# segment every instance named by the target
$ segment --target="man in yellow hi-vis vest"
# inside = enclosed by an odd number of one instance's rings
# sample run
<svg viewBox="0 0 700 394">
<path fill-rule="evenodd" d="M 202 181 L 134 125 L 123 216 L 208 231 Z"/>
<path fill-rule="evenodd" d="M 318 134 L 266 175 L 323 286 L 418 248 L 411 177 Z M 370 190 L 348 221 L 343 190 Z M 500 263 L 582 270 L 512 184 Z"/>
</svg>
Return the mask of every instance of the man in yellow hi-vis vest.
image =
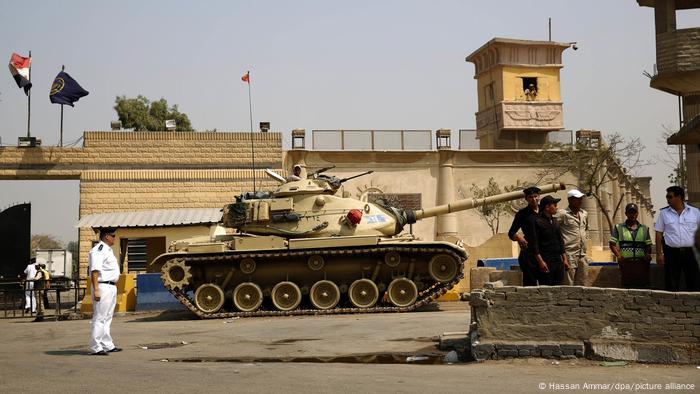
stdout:
<svg viewBox="0 0 700 394">
<path fill-rule="evenodd" d="M 651 248 L 652 242 L 650 236 L 648 227 L 638 222 L 638 208 L 636 204 L 630 203 L 625 207 L 626 221 L 616 225 L 613 229 L 609 244 L 611 249 L 617 260 L 620 270 L 621 276 L 621 280 L 623 287 L 638 287 L 645 288 L 649 287 L 650 281 L 649 269 L 651 258 Z"/>
</svg>

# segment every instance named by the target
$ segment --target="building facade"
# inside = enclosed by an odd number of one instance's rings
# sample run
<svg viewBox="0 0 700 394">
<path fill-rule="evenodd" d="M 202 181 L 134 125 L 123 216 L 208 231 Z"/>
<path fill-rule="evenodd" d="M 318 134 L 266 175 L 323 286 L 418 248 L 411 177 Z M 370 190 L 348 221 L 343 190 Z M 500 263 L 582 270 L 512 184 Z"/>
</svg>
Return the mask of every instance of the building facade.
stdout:
<svg viewBox="0 0 700 394">
<path fill-rule="evenodd" d="M 651 78 L 650 87 L 660 90 L 678 97 L 680 130 L 668 138 L 667 143 L 679 147 L 679 163 L 685 172 L 688 201 L 695 205 L 700 204 L 700 27 L 677 29 L 676 22 L 676 12 L 680 10 L 696 9 L 700 8 L 700 0 L 636 0 L 640 6 L 654 8 L 654 15 L 656 46 L 656 58 L 655 71 Z"/>
</svg>

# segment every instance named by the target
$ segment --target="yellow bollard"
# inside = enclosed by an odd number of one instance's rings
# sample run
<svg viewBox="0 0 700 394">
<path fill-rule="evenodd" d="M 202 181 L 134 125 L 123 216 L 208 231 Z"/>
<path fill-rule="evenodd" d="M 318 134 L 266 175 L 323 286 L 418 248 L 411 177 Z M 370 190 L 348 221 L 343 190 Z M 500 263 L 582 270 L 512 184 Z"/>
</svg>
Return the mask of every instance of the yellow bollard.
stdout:
<svg viewBox="0 0 700 394">
<path fill-rule="evenodd" d="M 117 283 L 117 296 L 115 312 L 135 311 L 136 297 L 135 274 L 121 274 Z M 80 310 L 82 314 L 91 315 L 92 313 L 91 281 L 88 280 L 85 296 L 81 304 Z"/>
</svg>

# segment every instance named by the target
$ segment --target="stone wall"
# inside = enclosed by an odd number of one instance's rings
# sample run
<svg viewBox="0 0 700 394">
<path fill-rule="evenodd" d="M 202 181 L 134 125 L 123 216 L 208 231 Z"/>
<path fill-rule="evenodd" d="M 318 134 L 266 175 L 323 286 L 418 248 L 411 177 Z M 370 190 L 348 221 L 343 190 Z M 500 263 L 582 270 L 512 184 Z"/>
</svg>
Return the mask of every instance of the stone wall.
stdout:
<svg viewBox="0 0 700 394">
<path fill-rule="evenodd" d="M 80 216 L 105 212 L 163 209 L 221 207 L 233 201 L 235 196 L 242 192 L 252 190 L 253 172 L 252 166 L 251 135 L 247 133 L 146 132 L 85 132 L 84 137 L 84 146 L 75 160 L 85 166 L 80 173 Z M 266 167 L 282 172 L 281 133 L 253 133 L 256 170 L 255 177 L 258 190 L 270 190 L 277 184 L 263 173 Z M 80 276 L 84 277 L 87 261 L 86 253 L 96 236 L 91 229 L 81 229 L 79 238 L 80 246 Z"/>
<path fill-rule="evenodd" d="M 80 179 L 80 207 L 75 219 L 91 214 L 109 212 L 182 208 L 214 208 L 232 202 L 236 195 L 252 189 L 254 177 L 258 190 L 271 190 L 277 184 L 264 174 L 264 168 L 270 168 L 282 173 L 282 139 L 280 133 L 253 133 L 252 141 L 255 151 L 255 174 L 252 168 L 251 133 L 197 132 L 139 132 L 92 131 L 84 133 L 83 148 L 45 147 L 0 147 L 0 179 Z M 80 277 L 85 277 L 88 250 L 96 237 L 91 229 L 81 229 L 79 233 L 80 251 Z"/>
<path fill-rule="evenodd" d="M 683 72 L 700 70 L 700 28 L 686 28 L 667 32 L 656 35 L 657 61 L 658 70 L 660 74 L 664 73 Z"/>
<path fill-rule="evenodd" d="M 669 292 L 649 290 L 599 288 L 571 286 L 537 287 L 496 287 L 488 283 L 484 290 L 473 290 L 470 295 L 470 303 L 472 307 L 472 352 L 477 359 L 521 356 L 522 355 L 559 356 L 568 354 L 563 349 L 574 355 L 585 347 L 587 358 L 622 359 L 653 362 L 682 362 L 691 363 L 700 361 L 700 293 Z M 527 355 L 520 351 L 521 347 L 528 350 Z M 542 354 L 542 349 L 549 349 L 547 354 Z"/>
</svg>

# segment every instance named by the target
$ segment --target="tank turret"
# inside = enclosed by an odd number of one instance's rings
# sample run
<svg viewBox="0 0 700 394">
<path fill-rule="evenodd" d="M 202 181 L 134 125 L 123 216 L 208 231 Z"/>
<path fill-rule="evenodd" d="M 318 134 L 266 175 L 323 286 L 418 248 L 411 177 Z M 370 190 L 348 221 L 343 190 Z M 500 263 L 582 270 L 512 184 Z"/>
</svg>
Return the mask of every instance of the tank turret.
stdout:
<svg viewBox="0 0 700 394">
<path fill-rule="evenodd" d="M 271 193 L 245 193 L 237 197 L 235 203 L 228 205 L 224 208 L 223 223 L 225 227 L 235 228 L 244 233 L 259 235 L 274 235 L 290 238 L 371 235 L 384 236 L 394 236 L 400 234 L 406 224 L 412 224 L 423 219 L 443 214 L 471 209 L 482 205 L 491 204 L 522 198 L 522 191 L 516 191 L 478 199 L 469 198 L 455 201 L 451 203 L 417 211 L 399 209 L 382 200 L 376 204 L 334 195 L 343 183 L 348 180 L 372 173 L 371 171 L 342 179 L 321 173 L 333 167 L 328 167 L 310 174 L 307 179 L 287 182 Z M 562 189 L 562 184 L 551 184 L 540 187 L 544 194 Z"/>
<path fill-rule="evenodd" d="M 273 192 L 245 193 L 237 196 L 235 202 L 223 208 L 222 226 L 229 228 L 226 235 L 219 235 L 212 239 L 178 241 L 172 244 L 169 252 L 157 257 L 149 267 L 160 272 L 164 286 L 186 307 L 202 318 L 221 317 L 409 311 L 431 302 L 457 284 L 462 277 L 467 253 L 460 245 L 442 241 L 421 241 L 409 234 L 401 235 L 405 225 L 439 215 L 522 198 L 522 192 L 518 191 L 477 199 L 468 198 L 429 208 L 417 210 L 399 209 L 382 200 L 375 204 L 335 195 L 345 181 L 369 174 L 373 171 L 342 179 L 324 174 L 331 166 L 309 174 L 306 179 L 287 180 L 271 171 L 265 171 L 280 182 L 280 186 Z M 562 183 L 540 186 L 542 193 L 553 192 L 564 188 Z"/>
</svg>

